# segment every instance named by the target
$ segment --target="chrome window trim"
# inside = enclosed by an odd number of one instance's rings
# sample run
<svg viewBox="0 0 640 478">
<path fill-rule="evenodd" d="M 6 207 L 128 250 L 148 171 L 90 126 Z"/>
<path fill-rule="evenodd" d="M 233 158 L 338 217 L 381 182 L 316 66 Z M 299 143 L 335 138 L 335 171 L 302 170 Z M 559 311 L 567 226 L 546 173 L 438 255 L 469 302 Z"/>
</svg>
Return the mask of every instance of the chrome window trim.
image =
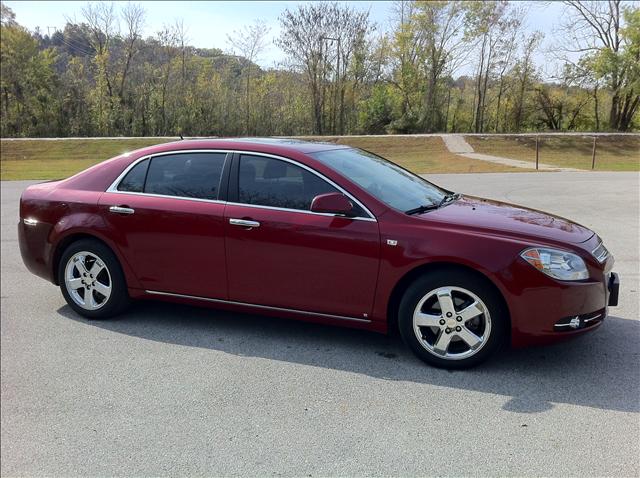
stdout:
<svg viewBox="0 0 640 478">
<path fill-rule="evenodd" d="M 152 197 L 172 199 L 191 201 L 222 204 L 227 204 L 227 201 L 198 198 L 193 198 L 181 196 L 175 196 L 152 193 L 128 192 L 127 191 L 107 190 L 106 192 L 118 194 L 134 195 L 148 197 Z"/>
<path fill-rule="evenodd" d="M 194 198 L 183 196 L 176 196 L 151 193 L 123 191 L 119 191 L 117 188 L 119 184 L 130 171 L 138 164 L 148 159 L 150 160 L 155 157 L 173 154 L 190 153 L 221 153 L 225 154 L 225 161 L 228 160 L 227 155 L 231 152 L 227 150 L 203 149 L 191 149 L 187 150 L 179 150 L 162 152 L 146 155 L 139 158 L 132 162 L 111 184 L 104 192 L 122 194 L 131 194 L 155 197 L 163 197 L 177 199 L 194 200 L 199 201 L 225 203 L 224 201 L 198 198 Z"/>
<path fill-rule="evenodd" d="M 371 323 L 372 320 L 345 316 L 307 311 L 296 309 L 262 305 L 228 300 L 209 298 L 204 297 L 173 293 L 150 290 L 145 290 L 145 293 L 152 295 L 157 295 L 198 300 L 217 303 L 229 304 L 262 309 L 297 313 L 321 317 L 336 319 L 353 321 L 365 323 Z"/>
<path fill-rule="evenodd" d="M 364 217 L 352 217 L 329 213 L 322 213 L 305 210 L 297 209 L 282 208 L 278 207 L 271 206 L 257 205 L 244 203 L 234 202 L 226 202 L 226 204 L 236 206 L 240 206 L 259 209 L 263 209 L 288 212 L 307 214 L 318 216 L 322 216 L 336 218 L 342 218 L 352 220 L 371 222 L 377 222 L 377 220 L 372 218 Z"/>
<path fill-rule="evenodd" d="M 328 183 L 336 189 L 344 194 L 360 206 L 365 213 L 369 215 L 369 218 L 361 217 L 347 217 L 350 219 L 371 220 L 376 221 L 375 217 L 368 208 L 352 195 L 343 188 L 322 174 L 310 167 L 297 161 L 287 158 L 267 153 L 261 153 L 249 151 L 233 151 L 241 155 L 261 156 L 283 161 L 292 164 L 308 171 Z M 346 217 L 348 216 L 337 216 L 333 214 L 319 213 L 305 210 L 285 208 L 280 208 L 272 206 L 256 205 L 244 203 L 232 203 L 247 206 L 258 206 L 271 209 L 298 212 L 306 212 L 318 215 L 325 215 L 339 217 Z"/>
<path fill-rule="evenodd" d="M 273 154 L 242 150 L 195 149 L 187 149 L 162 152 L 143 156 L 132 162 L 110 185 L 105 192 L 119 194 L 123 194 L 184 200 L 213 203 L 236 205 L 250 207 L 308 214 L 331 217 L 342 217 L 346 219 L 377 222 L 377 220 L 371 211 L 361 202 L 350 193 L 327 177 L 308 166 L 294 160 Z M 156 194 L 152 193 L 120 191 L 116 188 L 127 174 L 132 169 L 139 163 L 147 159 L 151 159 L 155 157 L 173 154 L 180 154 L 183 153 L 218 153 L 260 156 L 284 161 L 304 169 L 315 175 L 329 184 L 344 194 L 357 204 L 370 217 L 355 217 L 343 216 L 327 213 L 320 213 L 307 210 L 284 208 L 227 201 Z M 228 157 L 224 160 L 231 160 Z"/>
</svg>

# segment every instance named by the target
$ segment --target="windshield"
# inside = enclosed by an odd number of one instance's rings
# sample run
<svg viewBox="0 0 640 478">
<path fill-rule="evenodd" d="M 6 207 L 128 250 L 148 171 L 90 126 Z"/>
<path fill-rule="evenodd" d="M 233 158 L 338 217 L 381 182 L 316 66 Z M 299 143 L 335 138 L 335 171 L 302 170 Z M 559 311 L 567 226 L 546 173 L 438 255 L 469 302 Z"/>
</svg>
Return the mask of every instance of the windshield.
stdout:
<svg viewBox="0 0 640 478">
<path fill-rule="evenodd" d="M 439 206 L 448 193 L 423 179 L 380 157 L 368 152 L 357 149 L 334 149 L 310 154 L 314 159 L 318 160 L 350 179 L 375 197 L 393 208 L 403 211 L 407 211 L 422 206 Z"/>
</svg>

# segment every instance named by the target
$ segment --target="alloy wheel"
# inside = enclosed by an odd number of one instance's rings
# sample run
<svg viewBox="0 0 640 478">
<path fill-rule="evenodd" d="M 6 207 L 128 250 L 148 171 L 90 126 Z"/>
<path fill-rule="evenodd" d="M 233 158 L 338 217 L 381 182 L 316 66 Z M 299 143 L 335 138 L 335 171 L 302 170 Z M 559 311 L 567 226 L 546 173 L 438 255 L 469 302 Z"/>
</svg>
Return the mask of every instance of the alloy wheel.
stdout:
<svg viewBox="0 0 640 478">
<path fill-rule="evenodd" d="M 71 256 L 66 264 L 64 277 L 65 281 L 65 286 L 69 295 L 77 305 L 86 310 L 96 310 L 101 308 L 107 303 L 112 291 L 112 282 L 110 273 L 104 261 L 94 253 L 85 251 L 80 251 Z"/>
<path fill-rule="evenodd" d="M 468 358 L 478 353 L 487 342 L 491 333 L 491 318 L 488 308 L 480 298 L 470 291 L 460 287 L 447 286 L 435 289 L 424 295 L 415 308 L 413 315 L 413 326 L 414 332 L 421 346 L 434 356 L 449 360 L 459 360 Z"/>
</svg>

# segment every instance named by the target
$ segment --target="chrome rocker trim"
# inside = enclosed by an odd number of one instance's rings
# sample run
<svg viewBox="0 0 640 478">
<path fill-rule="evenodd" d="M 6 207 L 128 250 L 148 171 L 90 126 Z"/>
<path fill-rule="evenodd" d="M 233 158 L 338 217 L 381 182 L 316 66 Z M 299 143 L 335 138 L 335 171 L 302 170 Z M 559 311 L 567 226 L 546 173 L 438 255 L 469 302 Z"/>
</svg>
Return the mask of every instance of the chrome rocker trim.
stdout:
<svg viewBox="0 0 640 478">
<path fill-rule="evenodd" d="M 260 309 L 287 312 L 292 312 L 301 314 L 333 319 L 345 320 L 366 323 L 371 323 L 371 320 L 367 319 L 358 318 L 343 316 L 294 309 L 254 304 L 227 300 L 217 299 L 165 292 L 149 290 L 145 290 L 145 293 L 152 295 L 156 295 L 204 301 L 216 303 L 235 305 Z"/>
</svg>

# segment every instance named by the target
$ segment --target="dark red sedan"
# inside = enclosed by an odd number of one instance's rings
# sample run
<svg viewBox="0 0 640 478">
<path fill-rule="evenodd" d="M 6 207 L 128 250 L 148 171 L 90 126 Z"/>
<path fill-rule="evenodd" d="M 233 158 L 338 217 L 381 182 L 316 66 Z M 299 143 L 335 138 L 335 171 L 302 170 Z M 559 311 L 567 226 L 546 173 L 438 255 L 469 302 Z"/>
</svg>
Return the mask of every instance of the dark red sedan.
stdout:
<svg viewBox="0 0 640 478">
<path fill-rule="evenodd" d="M 87 318 L 102 319 L 122 312 L 132 299 L 157 299 L 261 313 L 386 332 L 397 328 L 408 346 L 423 360 L 438 367 L 461 368 L 478 364 L 506 343 L 517 347 L 569 338 L 597 328 L 607 316 L 607 307 L 617 305 L 619 285 L 617 274 L 611 272 L 614 261 L 595 232 L 568 220 L 534 210 L 447 191 L 369 152 L 340 145 L 274 139 L 190 140 L 154 146 L 113 158 L 67 179 L 29 186 L 21 197 L 19 233 L 22 257 L 30 271 L 58 285 L 70 307 Z"/>
</svg>

